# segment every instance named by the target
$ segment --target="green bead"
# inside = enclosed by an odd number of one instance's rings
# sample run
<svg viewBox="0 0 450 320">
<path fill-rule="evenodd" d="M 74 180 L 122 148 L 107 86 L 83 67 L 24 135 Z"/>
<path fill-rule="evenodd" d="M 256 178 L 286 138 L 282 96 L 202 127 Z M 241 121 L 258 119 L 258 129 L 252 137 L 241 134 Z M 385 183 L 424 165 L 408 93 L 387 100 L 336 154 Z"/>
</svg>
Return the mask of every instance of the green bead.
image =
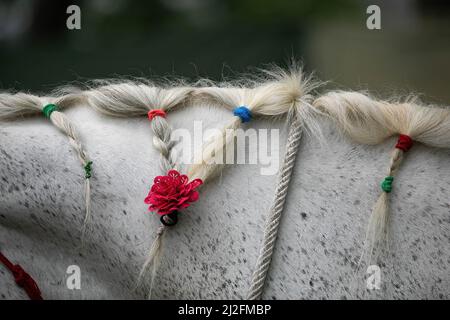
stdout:
<svg viewBox="0 0 450 320">
<path fill-rule="evenodd" d="M 46 118 L 50 118 L 51 114 L 58 109 L 57 105 L 53 104 L 47 104 L 43 109 L 42 111 L 44 115 Z"/>
<path fill-rule="evenodd" d="M 93 163 L 94 162 L 90 161 L 85 165 L 84 169 L 85 171 L 85 178 L 87 179 L 91 178 L 92 169 L 92 165 Z"/>
<path fill-rule="evenodd" d="M 392 191 L 392 185 L 394 178 L 395 177 L 389 176 L 384 179 L 385 180 L 381 183 L 381 187 L 384 192 L 389 193 Z"/>
</svg>

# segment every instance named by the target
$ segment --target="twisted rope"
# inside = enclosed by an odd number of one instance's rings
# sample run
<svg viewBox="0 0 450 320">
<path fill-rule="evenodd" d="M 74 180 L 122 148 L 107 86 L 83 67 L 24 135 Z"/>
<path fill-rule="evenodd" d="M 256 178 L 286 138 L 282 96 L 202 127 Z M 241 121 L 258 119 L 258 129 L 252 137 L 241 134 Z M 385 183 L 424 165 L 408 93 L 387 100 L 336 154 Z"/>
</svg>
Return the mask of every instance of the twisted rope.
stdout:
<svg viewBox="0 0 450 320">
<path fill-rule="evenodd" d="M 40 289 L 39 288 L 35 281 L 21 266 L 17 264 L 13 264 L 9 259 L 0 252 L 0 262 L 13 274 L 16 284 L 20 287 L 24 289 L 28 296 L 32 300 L 43 300 Z"/>
<path fill-rule="evenodd" d="M 300 141 L 302 135 L 301 124 L 297 111 L 294 111 L 292 116 L 283 164 L 281 169 L 275 196 L 274 202 L 271 208 L 265 229 L 262 248 L 260 252 L 252 278 L 249 292 L 247 298 L 249 300 L 256 300 L 261 298 L 272 257 L 277 237 L 278 231 L 291 177 Z"/>
</svg>

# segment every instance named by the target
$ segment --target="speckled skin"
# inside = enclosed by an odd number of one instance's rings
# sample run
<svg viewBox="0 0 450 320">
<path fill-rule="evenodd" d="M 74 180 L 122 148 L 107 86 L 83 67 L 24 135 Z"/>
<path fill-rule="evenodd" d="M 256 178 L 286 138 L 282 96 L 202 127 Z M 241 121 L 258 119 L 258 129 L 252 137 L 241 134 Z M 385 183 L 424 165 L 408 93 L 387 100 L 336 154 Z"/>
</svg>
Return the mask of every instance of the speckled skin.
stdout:
<svg viewBox="0 0 450 320">
<path fill-rule="evenodd" d="M 93 219 L 84 248 L 80 250 L 80 231 L 84 214 L 82 169 L 65 136 L 41 117 L 0 124 L 0 249 L 13 261 L 22 265 L 37 280 L 45 299 L 145 299 L 145 290 L 133 290 L 137 275 L 143 263 L 159 222 L 157 217 L 147 213 L 143 200 L 155 175 L 161 174 L 157 160 L 159 156 L 152 146 L 150 128 L 147 119 L 118 119 L 103 117 L 81 105 L 65 112 L 81 132 L 84 144 L 94 162 L 92 184 L 92 209 Z M 324 122 L 325 145 L 319 145 L 315 139 L 304 136 L 299 153 L 264 298 L 269 299 L 348 299 L 353 298 L 450 299 L 450 151 L 417 145 L 410 150 L 395 180 L 391 196 L 390 256 L 381 267 L 381 290 L 366 291 L 365 270 L 356 271 L 356 263 L 359 257 L 371 208 L 379 194 L 379 183 L 384 176 L 390 151 L 395 143 L 394 138 L 378 146 L 365 146 L 354 144 L 339 136 L 334 126 Z M 259 165 L 235 165 L 227 167 L 222 176 L 202 188 L 200 200 L 184 212 L 178 225 L 166 234 L 162 261 L 153 290 L 153 299 L 216 299 L 245 297 L 262 238 L 264 222 L 273 196 L 276 182 L 276 176 L 260 176 Z M 192 130 L 193 119 L 203 119 L 208 126 L 217 127 L 232 115 L 228 111 L 197 107 L 170 113 L 169 120 L 175 128 L 184 127 Z M 25 293 L 16 286 L 10 273 L 0 265 L 0 299 L 26 299 Z M 81 266 L 81 290 L 70 290 L 66 288 L 67 267 L 74 264 Z M 283 122 L 256 120 L 248 125 L 255 128 L 283 128 Z M 283 145 L 287 134 L 283 129 L 280 134 Z"/>
</svg>

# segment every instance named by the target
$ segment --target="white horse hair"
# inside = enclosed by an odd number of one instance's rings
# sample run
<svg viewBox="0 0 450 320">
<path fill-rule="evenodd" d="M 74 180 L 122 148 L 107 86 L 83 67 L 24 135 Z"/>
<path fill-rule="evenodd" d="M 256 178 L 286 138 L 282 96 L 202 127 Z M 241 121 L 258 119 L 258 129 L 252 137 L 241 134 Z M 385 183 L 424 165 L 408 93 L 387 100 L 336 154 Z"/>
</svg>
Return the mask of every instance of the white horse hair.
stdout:
<svg viewBox="0 0 450 320">
<path fill-rule="evenodd" d="M 71 145 L 75 150 L 83 168 L 90 164 L 90 160 L 82 145 L 81 140 L 73 124 L 59 109 L 64 109 L 80 102 L 82 98 L 75 93 L 52 97 L 44 97 L 18 92 L 20 93 L 0 93 L 0 121 L 9 120 L 13 120 L 42 113 L 45 106 L 50 103 L 55 104 L 59 108 L 51 113 L 49 118 L 53 125 L 67 136 Z M 82 239 L 84 239 L 85 231 L 91 217 L 90 180 L 90 175 L 85 174 L 85 185 L 84 189 L 85 205 L 85 216 L 82 231 Z"/>
<path fill-rule="evenodd" d="M 382 101 L 374 99 L 366 94 L 355 92 L 346 92 L 339 91 L 328 93 L 316 99 L 313 104 L 325 114 L 329 115 L 350 138 L 360 143 L 367 144 L 379 144 L 389 137 L 402 134 L 410 137 L 415 141 L 432 147 L 445 148 L 450 148 L 450 108 L 428 107 L 421 105 L 415 97 L 411 97 L 404 102 L 398 101 Z M 387 192 L 382 192 L 375 205 L 369 220 L 364 249 L 360 262 L 366 257 L 368 261 L 378 259 L 387 242 L 388 235 L 387 230 L 389 204 Z M 387 175 L 393 177 L 398 169 L 404 157 L 404 151 L 396 147 L 391 153 Z M 381 244 L 376 251 L 376 244 Z"/>
<path fill-rule="evenodd" d="M 167 112 L 185 103 L 192 93 L 193 88 L 185 86 L 166 88 L 157 87 L 148 81 L 140 80 L 141 81 L 96 81 L 97 87 L 93 87 L 89 90 L 83 93 L 89 105 L 99 112 L 110 116 L 121 117 L 127 117 L 147 115 L 150 110 L 159 109 Z M 172 152 L 175 142 L 171 140 L 172 128 L 164 117 L 158 117 L 151 119 L 151 126 L 153 133 L 153 144 L 156 150 L 161 154 L 160 159 L 160 165 L 164 175 L 171 169 L 177 169 L 176 159 L 174 159 Z M 151 267 L 151 278 L 148 296 L 150 298 L 157 267 L 158 266 L 161 254 L 163 237 L 167 228 L 162 223 L 156 232 L 156 236 L 151 246 L 148 254 L 137 280 L 137 286 L 140 285 L 142 278 L 144 278 L 147 270 Z"/>
<path fill-rule="evenodd" d="M 319 126 L 315 123 L 313 114 L 318 112 L 309 104 L 313 97 L 308 93 L 317 87 L 318 83 L 309 78 L 305 78 L 300 67 L 294 64 L 288 72 L 278 68 L 266 70 L 253 80 L 251 89 L 244 87 L 250 83 L 242 80 L 232 83 L 221 83 L 220 86 L 197 87 L 189 86 L 166 88 L 159 88 L 148 82 L 141 82 L 100 81 L 100 86 L 92 88 L 84 93 L 87 99 L 88 104 L 100 112 L 111 116 L 128 117 L 147 114 L 148 110 L 157 109 L 168 111 L 183 104 L 188 100 L 213 101 L 231 110 L 239 106 L 246 106 L 255 116 L 278 116 L 296 113 L 296 118 L 307 128 L 313 128 L 318 131 Z M 221 135 L 212 137 L 203 147 L 200 164 L 195 163 L 188 170 L 188 175 L 191 179 L 199 178 L 206 182 L 215 176 L 223 168 L 221 164 L 213 163 L 213 157 L 223 153 L 229 143 L 234 140 L 234 134 L 241 121 L 239 117 L 235 116 L 230 124 L 223 127 Z M 175 167 L 175 162 L 171 160 L 170 151 L 173 143 L 170 139 L 171 129 L 166 120 L 157 116 L 152 122 L 152 127 L 154 134 L 154 146 L 161 153 L 162 167 L 166 171 Z M 153 265 L 152 280 L 155 274 L 155 262 L 160 256 L 165 227 L 161 226 L 158 231 L 140 275 L 139 280 L 143 277 L 145 271 L 149 265 Z M 209 80 L 202 79 L 198 83 L 213 83 Z M 234 131 L 230 136 L 229 130 Z"/>
<path fill-rule="evenodd" d="M 250 80 L 218 83 L 203 79 L 193 84 L 182 82 L 157 85 L 146 80 L 102 80 L 91 83 L 86 90 L 70 88 L 63 89 L 52 97 L 44 97 L 23 93 L 0 93 L 0 121 L 7 121 L 40 113 L 47 103 L 54 103 L 62 110 L 76 104 L 85 103 L 102 114 L 123 118 L 143 116 L 157 108 L 167 112 L 199 102 L 213 102 L 229 110 L 242 106 L 248 107 L 253 117 L 279 117 L 286 115 L 290 124 L 297 122 L 300 129 L 322 140 L 318 116 L 324 114 L 332 119 L 343 132 L 358 143 L 367 144 L 379 144 L 389 137 L 401 134 L 410 136 L 413 140 L 433 147 L 450 148 L 450 109 L 424 107 L 414 99 L 405 102 L 376 100 L 364 93 L 339 91 L 327 93 L 314 99 L 313 92 L 321 83 L 303 75 L 301 68 L 294 64 L 287 72 L 276 67 Z M 236 131 L 242 125 L 242 118 L 235 116 L 221 130 L 220 134 L 213 136 L 204 144 L 200 155 L 194 156 L 202 162 L 193 164 L 186 170 L 190 179 L 199 178 L 207 183 L 222 170 L 223 165 L 214 163 L 214 157 L 221 155 L 234 140 Z M 387 238 L 388 208 L 388 196 L 384 191 L 376 203 L 369 221 L 362 259 L 366 254 L 371 260 L 377 243 L 385 243 Z M 153 145 L 160 154 L 160 164 L 164 173 L 179 166 L 172 152 L 175 143 L 171 138 L 172 128 L 164 117 L 156 117 L 150 122 L 153 133 Z M 90 160 L 82 146 L 81 141 L 73 125 L 61 111 L 54 111 L 50 117 L 51 122 L 69 137 L 69 141 L 76 151 L 82 165 L 86 166 Z M 166 228 L 161 225 L 158 229 L 139 277 L 144 277 L 147 269 L 152 265 L 150 292 L 161 252 L 163 235 Z M 403 151 L 396 148 L 391 155 L 388 175 L 393 177 L 403 158 Z M 280 179 L 279 183 L 287 187 L 298 145 L 297 141 L 290 154 L 290 167 Z M 86 210 L 85 227 L 90 217 L 90 181 L 86 177 L 85 188 Z M 258 287 L 252 296 L 260 297 L 267 269 L 258 280 Z M 283 199 L 276 204 L 278 221 L 283 208 L 287 188 L 283 188 Z M 264 257 L 264 263 L 270 262 L 273 246 Z M 267 219 L 267 225 L 273 223 L 273 212 Z M 269 237 L 276 239 L 277 226 Z M 299 140 L 300 133 L 294 133 Z M 280 191 L 277 187 L 277 200 Z"/>
<path fill-rule="evenodd" d="M 311 98 L 310 92 L 321 84 L 310 77 L 305 77 L 299 65 L 294 64 L 288 71 L 274 67 L 270 70 L 264 70 L 259 79 L 260 82 L 253 82 L 251 87 L 243 87 L 246 83 L 242 83 L 237 87 L 231 87 L 221 84 L 221 87 L 212 86 L 199 88 L 194 91 L 194 96 L 214 101 L 230 110 L 243 105 L 251 111 L 252 116 L 275 117 L 286 115 L 295 110 L 301 118 L 306 129 L 314 135 L 320 136 L 320 131 L 316 121 L 317 111 L 308 102 Z M 221 157 L 229 144 L 234 141 L 236 131 L 242 123 L 241 117 L 235 116 L 223 127 L 220 133 L 212 137 L 204 144 L 201 155 L 196 155 L 193 159 L 199 159 L 202 163 L 194 163 L 188 170 L 188 176 L 192 178 L 200 178 L 205 182 L 217 175 L 224 166 L 215 162 L 214 157 Z"/>
<path fill-rule="evenodd" d="M 288 118 L 287 124 L 291 124 L 283 166 L 280 171 L 280 175 L 273 205 L 267 218 L 263 241 L 254 271 L 247 299 L 257 300 L 262 296 L 264 285 L 270 265 L 283 209 L 301 136 L 301 131 L 305 128 L 313 134 L 319 136 L 320 131 L 316 119 L 317 112 L 311 104 L 312 98 L 310 92 L 319 86 L 318 82 L 304 76 L 300 67 L 294 64 L 288 72 L 276 67 L 270 71 L 264 71 L 266 76 L 263 82 L 251 88 L 240 87 L 224 89 L 210 86 L 196 90 L 196 95 L 211 99 L 231 110 L 238 107 L 244 107 L 251 111 L 251 116 L 269 116 L 274 117 L 287 114 Z M 237 130 L 243 121 L 240 116 L 236 115 L 227 125 L 223 127 L 220 133 L 210 138 L 204 145 L 200 155 L 196 159 L 201 159 L 201 163 L 195 163 L 188 169 L 188 176 L 198 178 L 207 181 L 220 172 L 223 167 L 222 160 L 219 165 L 214 158 L 218 156 L 222 158 L 226 149 L 234 140 Z"/>
</svg>

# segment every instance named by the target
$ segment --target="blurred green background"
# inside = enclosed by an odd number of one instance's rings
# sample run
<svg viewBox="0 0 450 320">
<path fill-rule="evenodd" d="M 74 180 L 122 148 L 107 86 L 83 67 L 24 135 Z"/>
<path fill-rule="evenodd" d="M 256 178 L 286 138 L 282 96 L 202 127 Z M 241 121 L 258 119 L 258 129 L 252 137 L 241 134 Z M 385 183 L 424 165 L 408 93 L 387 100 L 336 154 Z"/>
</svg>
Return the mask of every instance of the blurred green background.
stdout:
<svg viewBox="0 0 450 320">
<path fill-rule="evenodd" d="M 216 80 L 273 62 L 284 66 L 291 56 L 302 61 L 307 71 L 314 71 L 321 80 L 330 80 L 329 88 L 354 89 L 367 89 L 382 96 L 415 92 L 421 94 L 426 101 L 450 105 L 450 0 L 389 0 L 381 1 L 331 0 L 157 0 L 150 1 L 106 0 L 67 1 L 63 0 L 0 0 L 0 90 L 10 89 L 45 92 L 68 82 L 119 76 L 151 76 L 179 75 L 193 79 L 206 76 Z M 366 7 L 376 3 L 381 9 L 381 30 L 368 30 L 366 26 Z M 68 30 L 66 26 L 67 6 L 77 4 L 81 9 L 81 30 Z"/>
</svg>

